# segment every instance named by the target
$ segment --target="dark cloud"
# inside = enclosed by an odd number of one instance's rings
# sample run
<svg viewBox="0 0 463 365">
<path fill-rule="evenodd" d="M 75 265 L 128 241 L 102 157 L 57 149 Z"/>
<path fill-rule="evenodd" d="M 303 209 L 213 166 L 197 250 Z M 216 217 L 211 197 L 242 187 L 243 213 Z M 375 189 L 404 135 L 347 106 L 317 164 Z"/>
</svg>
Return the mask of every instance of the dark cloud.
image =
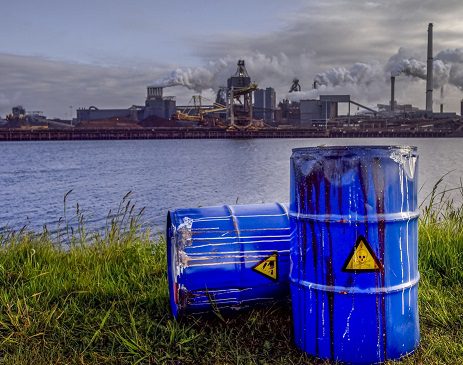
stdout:
<svg viewBox="0 0 463 365">
<path fill-rule="evenodd" d="M 135 104 L 139 105 L 144 103 L 146 88 L 153 80 L 168 71 L 171 67 L 165 66 L 156 66 L 137 68 L 110 66 L 105 67 L 85 64 L 78 64 L 29 56 L 21 56 L 5 54 L 0 54 L 0 67 L 2 74 L 0 81 L 0 116 L 9 113 L 14 105 L 21 104 L 28 110 L 40 110 L 50 117 L 69 117 L 70 108 L 87 107 L 93 105 L 110 108 L 124 108 Z"/>
<path fill-rule="evenodd" d="M 281 14 L 279 23 L 287 24 L 265 34 L 250 34 L 241 22 L 236 32 L 223 34 L 215 28 L 207 38 L 195 39 L 192 35 L 187 35 L 191 52 L 174 67 L 162 64 L 127 67 L 110 64 L 104 67 L 85 64 L 75 64 L 38 58 L 0 54 L 0 67 L 2 71 L 0 82 L 0 115 L 8 112 L 14 104 L 22 103 L 26 108 L 44 110 L 49 116 L 62 116 L 72 106 L 126 107 L 144 102 L 146 85 L 156 82 L 188 85 L 189 89 L 178 87 L 167 89 L 164 93 L 177 95 L 179 103 L 185 103 L 191 94 L 204 89 L 212 98 L 214 89 L 225 84 L 227 77 L 234 73 L 237 59 L 245 59 L 250 76 L 263 87 L 274 86 L 280 99 L 286 97 L 293 77 L 299 78 L 308 97 L 317 96 L 310 91 L 314 77 L 324 82 L 323 92 L 351 93 L 358 101 L 373 105 L 378 102 L 387 102 L 389 95 L 390 58 L 399 55 L 394 60 L 403 66 L 396 81 L 398 101 L 424 107 L 424 81 L 420 79 L 426 58 L 427 24 L 434 21 L 434 52 L 441 62 L 437 65 L 442 76 L 440 83 L 450 82 L 450 86 L 446 87 L 446 99 L 449 106 L 458 111 L 463 77 L 462 54 L 463 24 L 460 20 L 463 9 L 463 1 L 398 0 L 364 1 L 327 0 L 307 2 L 297 13 Z M 202 63 L 202 67 L 189 67 L 187 57 L 198 57 Z M 457 62 L 451 69 L 446 67 L 446 62 Z"/>
<path fill-rule="evenodd" d="M 425 46 L 427 23 L 433 21 L 437 24 L 436 37 L 441 32 L 443 42 L 450 31 L 454 37 L 462 36 L 463 30 L 457 14 L 463 10 L 463 1 L 423 1 L 419 0 L 385 1 L 351 1 L 330 0 L 321 2 L 312 2 L 296 14 L 285 15 L 288 26 L 265 35 L 254 36 L 244 32 L 230 36 L 221 34 L 217 35 L 215 40 L 197 43 L 198 55 L 208 58 L 216 58 L 228 54 L 246 54 L 258 51 L 270 55 L 282 52 L 291 58 L 305 52 L 312 54 L 320 67 L 340 66 L 372 60 L 385 60 L 400 47 L 412 48 Z"/>
<path fill-rule="evenodd" d="M 267 85 L 273 83 L 281 99 L 287 91 L 293 77 L 297 76 L 308 93 L 313 79 L 320 75 L 331 81 L 331 88 L 325 88 L 324 92 L 351 92 L 358 100 L 371 103 L 386 102 L 389 96 L 388 60 L 400 49 L 413 56 L 414 61 L 406 63 L 421 71 L 426 58 L 427 27 L 429 22 L 434 22 L 434 54 L 447 48 L 462 47 L 459 43 L 463 35 L 463 26 L 458 15 L 463 12 L 463 2 L 450 0 L 436 2 L 425 0 L 359 1 L 330 0 L 321 2 L 311 2 L 297 13 L 284 15 L 287 26 L 264 35 L 247 34 L 244 30 L 233 35 L 219 34 L 196 44 L 196 54 L 206 60 L 221 58 L 235 59 L 242 58 L 249 60 L 251 77 L 259 80 Z M 404 73 L 397 85 L 408 91 L 402 94 L 404 99 L 399 102 L 413 103 L 422 107 L 425 99 L 418 87 L 423 82 L 412 72 Z M 453 71 L 453 77 L 448 77 L 450 68 L 436 61 L 435 74 L 441 76 L 435 85 L 449 81 L 458 86 L 461 74 L 459 65 Z M 461 94 L 457 87 L 448 87 L 447 97 L 456 111 Z M 263 61 L 260 66 L 254 65 L 258 59 Z M 458 57 L 447 53 L 443 57 Z M 269 62 L 276 58 L 279 62 Z"/>
</svg>

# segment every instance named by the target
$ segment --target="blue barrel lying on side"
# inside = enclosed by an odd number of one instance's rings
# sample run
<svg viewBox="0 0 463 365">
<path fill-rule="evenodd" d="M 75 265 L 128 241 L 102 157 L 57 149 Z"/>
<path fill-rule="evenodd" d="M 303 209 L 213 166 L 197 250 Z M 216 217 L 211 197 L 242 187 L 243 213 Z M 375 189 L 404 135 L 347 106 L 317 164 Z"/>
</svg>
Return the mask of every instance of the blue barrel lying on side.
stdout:
<svg viewBox="0 0 463 365">
<path fill-rule="evenodd" d="M 398 358 L 415 350 L 419 342 L 419 328 L 417 299 L 419 275 L 417 264 L 418 209 L 417 202 L 417 155 L 415 147 L 353 146 L 349 147 L 325 147 L 294 149 L 291 160 L 290 221 L 295 233 L 291 245 L 291 292 L 296 346 L 313 356 L 354 364 L 370 364 Z"/>
<path fill-rule="evenodd" d="M 241 205 L 178 209 L 168 213 L 167 222 L 167 233 L 168 274 L 171 310 L 175 318 L 187 313 L 209 312 L 215 309 L 240 309 L 259 304 L 289 298 L 289 260 L 290 230 L 288 213 L 285 206 L 279 203 L 267 204 Z"/>
</svg>

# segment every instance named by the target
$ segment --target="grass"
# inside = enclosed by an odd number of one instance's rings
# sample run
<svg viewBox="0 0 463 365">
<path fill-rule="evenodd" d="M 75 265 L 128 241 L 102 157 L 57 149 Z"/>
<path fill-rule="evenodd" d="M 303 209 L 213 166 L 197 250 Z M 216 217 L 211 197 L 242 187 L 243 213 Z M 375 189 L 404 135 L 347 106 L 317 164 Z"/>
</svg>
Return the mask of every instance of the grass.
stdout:
<svg viewBox="0 0 463 365">
<path fill-rule="evenodd" d="M 148 231 L 139 225 L 140 212 L 136 213 L 127 196 L 118 211 L 109 220 L 105 232 L 92 234 L 85 231 L 82 213 L 77 209 L 78 226 L 73 229 L 67 225 L 57 233 L 50 233 L 46 229 L 39 235 L 26 231 L 3 233 L 0 237 L 0 364 L 277 364 L 320 363 L 298 351 L 292 343 L 290 305 L 253 310 L 234 316 L 215 316 L 208 318 L 189 317 L 179 322 L 173 320 L 169 314 L 165 244 L 163 239 L 153 239 Z M 407 364 L 461 364 L 463 360 L 463 206 L 450 203 L 448 197 L 435 191 L 424 208 L 419 229 L 419 264 L 422 277 L 419 294 L 420 318 L 422 339 L 419 349 L 400 363 Z"/>
</svg>

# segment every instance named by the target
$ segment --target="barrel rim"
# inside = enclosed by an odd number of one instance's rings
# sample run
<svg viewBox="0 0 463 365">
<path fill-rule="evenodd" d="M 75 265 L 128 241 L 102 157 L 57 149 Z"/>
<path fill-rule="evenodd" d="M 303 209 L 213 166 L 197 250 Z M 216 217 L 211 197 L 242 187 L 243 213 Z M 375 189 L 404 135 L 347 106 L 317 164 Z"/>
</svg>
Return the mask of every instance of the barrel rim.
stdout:
<svg viewBox="0 0 463 365">
<path fill-rule="evenodd" d="M 293 153 L 300 152 L 307 152 L 344 151 L 367 150 L 389 151 L 400 150 L 407 150 L 410 152 L 417 152 L 418 149 L 417 146 L 407 145 L 342 145 L 340 146 L 313 146 L 293 148 L 292 151 Z"/>
<path fill-rule="evenodd" d="M 176 265 L 174 256 L 172 253 L 173 245 L 172 241 L 171 228 L 173 221 L 174 220 L 172 216 L 175 212 L 169 210 L 167 214 L 166 227 L 167 265 L 167 272 L 169 292 L 169 301 L 172 314 L 174 318 L 178 318 L 179 314 L 179 309 L 178 305 L 175 300 L 178 294 L 176 291 L 177 289 L 174 280 L 174 270 Z"/>
</svg>

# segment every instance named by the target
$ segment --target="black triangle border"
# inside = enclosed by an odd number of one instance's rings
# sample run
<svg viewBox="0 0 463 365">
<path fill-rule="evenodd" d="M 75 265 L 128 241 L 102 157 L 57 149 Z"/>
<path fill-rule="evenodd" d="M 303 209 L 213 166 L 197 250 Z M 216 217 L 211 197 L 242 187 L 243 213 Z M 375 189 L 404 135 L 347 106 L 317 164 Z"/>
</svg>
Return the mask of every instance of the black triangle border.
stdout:
<svg viewBox="0 0 463 365">
<path fill-rule="evenodd" d="M 279 270 L 278 257 L 279 259 L 278 251 L 276 251 L 264 259 L 260 261 L 255 265 L 252 268 L 252 270 L 261 275 L 273 281 L 278 281 L 279 275 Z M 256 269 L 257 267 L 258 266 L 269 259 L 269 258 L 273 256 L 276 255 L 276 276 L 277 277 L 273 278 L 261 272 Z"/>
<path fill-rule="evenodd" d="M 345 262 L 342 269 L 343 272 L 348 272 L 363 273 L 383 271 L 383 266 L 377 257 L 375 253 L 371 247 L 368 241 L 363 235 L 359 235 L 353 248 L 352 249 Z M 368 251 L 373 258 L 378 267 L 377 269 L 360 269 L 362 270 L 354 269 L 348 269 L 347 267 L 355 252 L 361 241 L 363 241 Z"/>
</svg>

